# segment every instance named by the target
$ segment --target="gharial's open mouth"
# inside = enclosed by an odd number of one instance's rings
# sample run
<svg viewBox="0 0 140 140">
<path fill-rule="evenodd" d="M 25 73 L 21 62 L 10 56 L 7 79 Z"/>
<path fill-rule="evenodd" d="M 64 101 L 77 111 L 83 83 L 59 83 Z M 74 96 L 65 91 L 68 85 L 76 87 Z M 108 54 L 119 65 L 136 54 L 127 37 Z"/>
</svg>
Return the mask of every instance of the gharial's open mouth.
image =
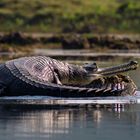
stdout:
<svg viewBox="0 0 140 140">
<path fill-rule="evenodd" d="M 132 70 L 136 70 L 138 67 L 138 62 L 136 61 L 128 61 L 130 62 L 126 63 L 120 65 L 114 66 L 103 68 L 100 69 L 100 67 L 95 74 L 96 74 L 99 75 L 97 74 L 104 76 L 111 76 L 112 75 L 121 73 L 126 72 Z"/>
</svg>

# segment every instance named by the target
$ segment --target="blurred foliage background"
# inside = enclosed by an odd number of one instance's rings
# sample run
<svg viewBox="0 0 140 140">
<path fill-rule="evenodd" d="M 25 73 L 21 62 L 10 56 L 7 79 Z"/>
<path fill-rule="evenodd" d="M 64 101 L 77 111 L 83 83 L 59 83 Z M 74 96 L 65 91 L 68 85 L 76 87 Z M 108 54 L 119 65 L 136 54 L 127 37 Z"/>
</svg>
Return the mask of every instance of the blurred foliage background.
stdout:
<svg viewBox="0 0 140 140">
<path fill-rule="evenodd" d="M 40 32 L 61 33 L 75 32 L 78 33 L 140 33 L 140 0 L 0 0 L 0 32 L 11 32 L 15 31 L 32 32 Z"/>
</svg>

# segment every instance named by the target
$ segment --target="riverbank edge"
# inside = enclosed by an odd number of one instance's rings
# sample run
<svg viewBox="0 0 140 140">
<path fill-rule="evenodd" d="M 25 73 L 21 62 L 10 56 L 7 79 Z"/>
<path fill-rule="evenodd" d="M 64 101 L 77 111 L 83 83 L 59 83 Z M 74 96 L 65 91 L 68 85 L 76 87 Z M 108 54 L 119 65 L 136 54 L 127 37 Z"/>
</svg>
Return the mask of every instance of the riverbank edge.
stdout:
<svg viewBox="0 0 140 140">
<path fill-rule="evenodd" d="M 117 34 L 76 34 L 72 33 L 66 34 L 61 34 L 33 33 L 13 32 L 9 33 L 0 33 L 0 52 L 19 52 L 17 51 L 26 52 L 31 51 L 34 49 L 40 48 L 49 49 L 62 49 L 66 50 L 75 49 L 90 49 L 95 50 L 99 52 L 101 51 L 106 52 L 106 50 L 139 50 L 140 48 L 140 34 L 135 35 Z"/>
</svg>

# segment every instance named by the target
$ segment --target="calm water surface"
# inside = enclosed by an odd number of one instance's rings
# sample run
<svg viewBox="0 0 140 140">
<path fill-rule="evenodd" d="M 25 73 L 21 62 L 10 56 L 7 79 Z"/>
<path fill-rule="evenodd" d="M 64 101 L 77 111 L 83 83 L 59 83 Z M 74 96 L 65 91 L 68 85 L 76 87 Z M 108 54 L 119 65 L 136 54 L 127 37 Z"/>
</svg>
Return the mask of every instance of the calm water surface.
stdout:
<svg viewBox="0 0 140 140">
<path fill-rule="evenodd" d="M 6 109 L 0 108 L 0 140 L 63 140 L 73 140 L 77 139 L 82 140 L 91 140 L 95 139 L 102 140 L 116 140 L 120 139 L 133 140 L 140 140 L 140 104 L 128 104 L 123 106 L 120 108 L 111 107 L 109 108 L 98 108 L 76 109 L 69 109 L 49 110 L 45 109 L 41 110 L 29 109 L 25 108 L 25 110 L 20 109 Z M 138 90 L 140 90 L 140 68 L 137 71 L 129 73 L 136 83 L 138 87 Z"/>
<path fill-rule="evenodd" d="M 138 140 L 140 137 L 140 105 L 127 105 L 123 108 L 117 109 L 104 109 L 106 108 L 100 109 L 79 109 L 45 110 L 31 110 L 27 111 L 21 110 L 0 110 L 0 139 L 3 140 L 10 140 L 8 139 L 17 140 L 23 139 L 32 140 L 30 139 L 36 140 L 40 139 L 43 140 L 47 139 L 52 140 L 70 140 L 77 139 L 84 140 L 86 139 L 91 140 L 95 139 L 102 140 L 119 140 L 117 139 Z"/>
</svg>

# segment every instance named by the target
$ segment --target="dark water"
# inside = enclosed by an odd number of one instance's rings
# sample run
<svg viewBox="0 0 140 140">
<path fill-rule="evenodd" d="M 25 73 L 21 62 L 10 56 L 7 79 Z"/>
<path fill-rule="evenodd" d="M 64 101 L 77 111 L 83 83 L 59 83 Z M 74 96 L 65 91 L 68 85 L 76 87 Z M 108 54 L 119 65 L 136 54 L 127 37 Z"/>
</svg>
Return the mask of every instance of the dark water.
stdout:
<svg viewBox="0 0 140 140">
<path fill-rule="evenodd" d="M 140 105 L 136 104 L 131 105 L 125 105 L 124 109 L 123 107 L 118 109 L 114 108 L 110 109 L 105 108 L 99 109 L 72 109 L 50 110 L 12 110 L 0 110 L 0 140 L 7 140 L 11 139 L 14 140 L 18 140 L 22 139 L 31 140 L 31 139 L 36 140 L 40 139 L 43 140 L 47 139 L 52 140 L 75 140 L 73 139 L 86 140 L 84 139 L 91 140 L 95 139 L 102 140 L 115 140 L 122 139 L 133 140 L 131 139 L 138 140 L 140 137 Z"/>
<path fill-rule="evenodd" d="M 6 109 L 0 108 L 0 140 L 40 140 L 76 140 L 74 139 L 81 140 L 91 140 L 95 139 L 102 140 L 116 140 L 120 139 L 131 140 L 136 140 L 140 139 L 140 104 L 139 103 L 135 104 L 126 104 L 120 107 L 115 107 L 110 105 L 110 107 L 97 108 L 65 109 L 61 109 L 57 110 L 53 109 L 50 110 L 46 109 L 27 109 L 29 108 L 21 109 Z M 140 68 L 134 72 L 130 72 L 129 75 L 133 78 L 137 85 L 140 91 Z M 109 62 L 112 63 L 114 62 Z"/>
</svg>

